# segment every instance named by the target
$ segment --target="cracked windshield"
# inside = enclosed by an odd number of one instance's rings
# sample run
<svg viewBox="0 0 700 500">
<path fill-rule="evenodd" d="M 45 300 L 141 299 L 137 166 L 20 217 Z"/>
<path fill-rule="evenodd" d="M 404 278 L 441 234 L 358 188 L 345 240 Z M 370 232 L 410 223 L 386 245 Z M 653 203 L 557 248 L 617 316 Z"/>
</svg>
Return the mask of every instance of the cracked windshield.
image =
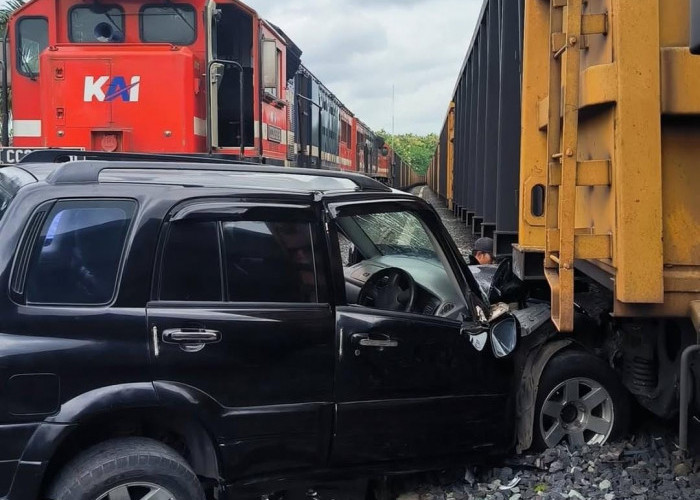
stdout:
<svg viewBox="0 0 700 500">
<path fill-rule="evenodd" d="M 352 217 L 383 255 L 407 254 L 414 254 L 426 257 L 436 257 L 435 251 L 429 237 L 419 219 L 410 212 L 388 212 L 356 216 Z"/>
</svg>

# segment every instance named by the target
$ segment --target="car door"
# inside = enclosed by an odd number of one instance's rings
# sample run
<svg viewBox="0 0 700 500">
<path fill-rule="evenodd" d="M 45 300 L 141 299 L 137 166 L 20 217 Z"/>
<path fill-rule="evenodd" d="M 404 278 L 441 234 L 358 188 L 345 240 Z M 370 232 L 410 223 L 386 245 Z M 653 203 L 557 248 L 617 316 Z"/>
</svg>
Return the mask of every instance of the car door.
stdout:
<svg viewBox="0 0 700 500">
<path fill-rule="evenodd" d="M 153 343 L 156 389 L 163 400 L 172 401 L 184 394 L 183 403 L 191 403 L 215 436 L 227 479 L 274 471 L 320 467 L 327 459 L 332 421 L 332 391 L 334 364 L 334 317 L 326 296 L 324 242 L 320 237 L 316 214 L 311 205 L 200 200 L 176 208 L 162 234 L 153 299 L 148 306 L 148 324 Z"/>
<path fill-rule="evenodd" d="M 336 275 L 337 282 L 346 284 L 345 290 L 340 290 L 341 304 L 336 310 L 337 342 L 335 398 L 337 402 L 336 430 L 332 447 L 332 461 L 338 465 L 415 459 L 455 454 L 483 454 L 502 450 L 514 442 L 511 407 L 512 361 L 495 359 L 489 349 L 477 350 L 470 341 L 469 334 L 463 331 L 466 304 L 441 304 L 438 309 L 453 307 L 465 311 L 458 314 L 438 316 L 435 304 L 428 303 L 418 311 L 400 312 L 354 304 L 347 277 Z M 445 234 L 435 213 L 420 206 L 405 202 L 400 204 L 336 204 L 329 207 L 336 221 L 330 234 L 335 262 L 340 268 L 342 260 L 338 236 L 343 231 L 339 223 L 345 217 L 395 211 L 411 214 L 396 229 L 399 233 L 411 230 L 425 232 L 421 240 L 433 246 L 435 258 L 429 263 L 434 272 L 420 274 L 421 260 L 412 261 L 404 255 L 395 256 L 394 263 L 406 258 L 405 270 L 413 275 L 419 285 L 430 286 L 431 277 L 441 273 L 462 294 L 464 280 L 454 254 L 445 240 Z M 387 254 L 368 261 L 366 276 L 374 272 L 373 264 L 381 265 Z M 391 230 L 376 226 L 365 228 L 366 233 L 385 234 Z"/>
</svg>

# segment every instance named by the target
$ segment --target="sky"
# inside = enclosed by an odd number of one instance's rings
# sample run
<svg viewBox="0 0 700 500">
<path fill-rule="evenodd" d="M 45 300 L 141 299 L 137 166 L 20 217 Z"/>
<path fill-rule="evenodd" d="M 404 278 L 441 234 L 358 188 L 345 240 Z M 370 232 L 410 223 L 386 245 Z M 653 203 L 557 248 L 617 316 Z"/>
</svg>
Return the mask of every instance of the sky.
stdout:
<svg viewBox="0 0 700 500">
<path fill-rule="evenodd" d="M 302 61 L 353 113 L 375 130 L 392 131 L 392 87 L 395 87 L 395 133 L 440 133 L 451 96 L 479 14 L 483 0 L 244 0 L 261 15 L 284 30 L 303 51 Z"/>
<path fill-rule="evenodd" d="M 392 85 L 395 89 L 395 133 L 440 133 L 454 87 L 478 18 L 482 0 L 284 0 L 246 0 L 261 16 L 283 29 L 303 51 L 302 61 L 348 108 L 375 130 L 392 130 Z"/>
</svg>

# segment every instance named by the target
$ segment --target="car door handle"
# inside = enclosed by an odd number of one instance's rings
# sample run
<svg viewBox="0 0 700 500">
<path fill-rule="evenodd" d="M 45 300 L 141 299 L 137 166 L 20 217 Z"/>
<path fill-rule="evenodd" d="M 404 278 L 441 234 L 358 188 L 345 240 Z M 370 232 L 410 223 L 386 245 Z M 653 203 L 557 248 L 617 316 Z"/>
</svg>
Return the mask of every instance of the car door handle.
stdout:
<svg viewBox="0 0 700 500">
<path fill-rule="evenodd" d="M 362 347 L 385 348 L 394 348 L 398 347 L 398 341 L 392 339 L 386 335 L 378 335 L 374 334 L 372 335 L 359 333 L 351 335 L 352 342 Z"/>
<path fill-rule="evenodd" d="M 178 329 L 168 329 L 163 331 L 162 338 L 165 343 L 196 345 L 216 343 L 221 341 L 221 332 L 215 330 L 192 328 L 180 328 Z"/>
</svg>

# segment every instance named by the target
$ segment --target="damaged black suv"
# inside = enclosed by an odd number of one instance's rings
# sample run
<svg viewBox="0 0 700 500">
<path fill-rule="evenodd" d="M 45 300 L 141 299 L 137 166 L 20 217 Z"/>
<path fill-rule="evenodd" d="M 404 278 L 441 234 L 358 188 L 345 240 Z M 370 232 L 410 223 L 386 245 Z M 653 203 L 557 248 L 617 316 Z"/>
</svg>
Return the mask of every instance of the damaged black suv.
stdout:
<svg viewBox="0 0 700 500">
<path fill-rule="evenodd" d="M 624 422 L 621 389 L 604 364 L 561 337 L 552 341 L 548 304 L 529 302 L 517 293 L 506 300 L 498 289 L 509 277 L 508 267 L 470 270 L 432 208 L 422 200 L 359 175 L 244 165 L 131 161 L 78 161 L 63 163 L 28 163 L 0 169 L 0 360 L 0 498 L 15 500 L 192 500 L 227 497 L 237 491 L 276 492 L 293 480 L 367 476 L 432 468 L 448 462 L 480 461 L 521 448 L 567 438 L 573 443 L 602 442 Z M 477 273 L 490 273 L 486 287 L 474 278 Z"/>
</svg>

